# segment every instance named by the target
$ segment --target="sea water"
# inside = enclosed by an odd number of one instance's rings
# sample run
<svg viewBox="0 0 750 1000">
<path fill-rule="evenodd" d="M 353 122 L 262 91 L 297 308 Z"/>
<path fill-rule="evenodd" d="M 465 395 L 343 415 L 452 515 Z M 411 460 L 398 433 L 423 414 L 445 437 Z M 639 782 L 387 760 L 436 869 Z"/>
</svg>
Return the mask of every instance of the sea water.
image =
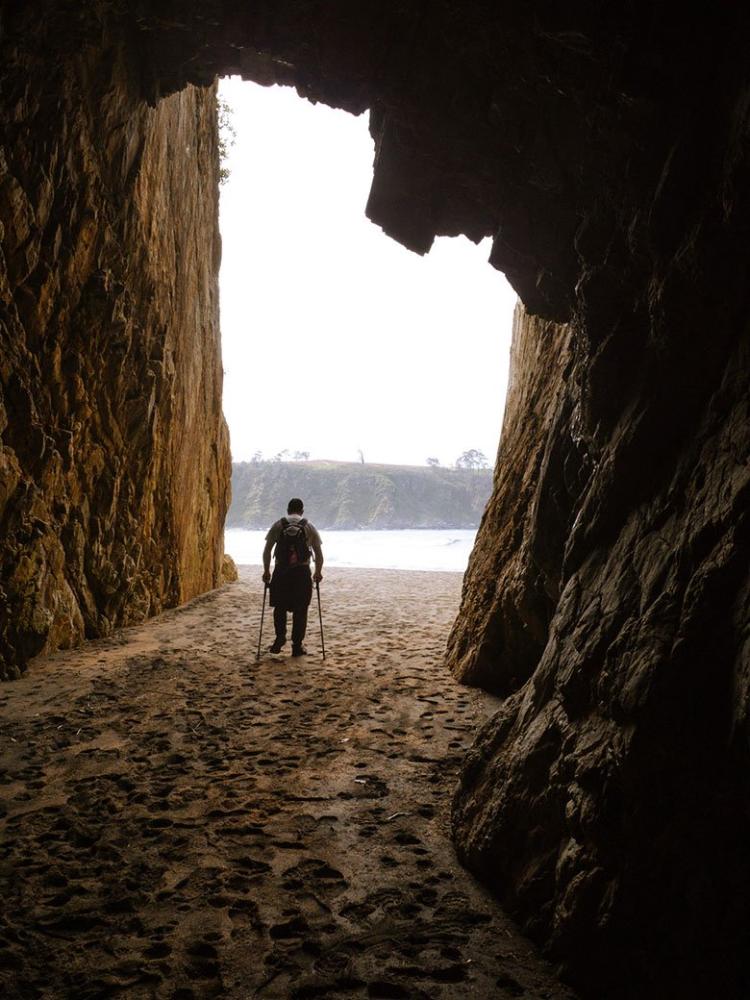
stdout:
<svg viewBox="0 0 750 1000">
<path fill-rule="evenodd" d="M 476 534 L 475 530 L 452 529 L 442 530 L 420 529 L 400 530 L 359 530 L 321 531 L 325 562 L 328 566 L 464 572 Z M 260 565 L 265 541 L 265 531 L 238 529 L 227 529 L 225 533 L 225 549 L 238 565 Z"/>
</svg>

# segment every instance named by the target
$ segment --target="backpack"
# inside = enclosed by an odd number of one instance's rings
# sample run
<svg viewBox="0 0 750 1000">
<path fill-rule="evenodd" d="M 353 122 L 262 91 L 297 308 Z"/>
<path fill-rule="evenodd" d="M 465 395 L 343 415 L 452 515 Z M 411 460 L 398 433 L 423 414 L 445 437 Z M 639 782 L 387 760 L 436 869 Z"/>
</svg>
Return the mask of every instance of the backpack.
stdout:
<svg viewBox="0 0 750 1000">
<path fill-rule="evenodd" d="M 310 549 L 308 545 L 305 530 L 307 522 L 304 518 L 297 522 L 291 522 L 286 518 L 281 518 L 281 534 L 277 541 L 274 555 L 276 566 L 282 571 L 292 569 L 309 561 L 310 557 Z"/>
</svg>

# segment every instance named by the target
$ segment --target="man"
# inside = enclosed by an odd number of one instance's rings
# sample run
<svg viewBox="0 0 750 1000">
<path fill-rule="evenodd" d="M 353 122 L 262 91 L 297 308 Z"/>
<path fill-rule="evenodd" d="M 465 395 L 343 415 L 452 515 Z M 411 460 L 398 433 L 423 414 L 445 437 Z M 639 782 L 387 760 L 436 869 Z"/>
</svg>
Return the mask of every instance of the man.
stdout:
<svg viewBox="0 0 750 1000">
<path fill-rule="evenodd" d="M 312 596 L 312 582 L 319 583 L 322 579 L 323 554 L 320 536 L 316 528 L 303 517 L 304 507 L 301 499 L 293 498 L 288 502 L 287 517 L 274 522 L 268 533 L 263 554 L 263 582 L 270 585 L 270 605 L 274 610 L 275 641 L 270 648 L 270 652 L 279 654 L 286 642 L 287 626 L 287 612 L 292 612 L 292 657 L 304 656 L 307 652 L 303 644 L 306 630 L 308 609 Z M 311 575 L 310 564 L 311 548 L 315 559 L 315 573 Z M 271 554 L 275 546 L 274 571 L 270 573 Z"/>
</svg>

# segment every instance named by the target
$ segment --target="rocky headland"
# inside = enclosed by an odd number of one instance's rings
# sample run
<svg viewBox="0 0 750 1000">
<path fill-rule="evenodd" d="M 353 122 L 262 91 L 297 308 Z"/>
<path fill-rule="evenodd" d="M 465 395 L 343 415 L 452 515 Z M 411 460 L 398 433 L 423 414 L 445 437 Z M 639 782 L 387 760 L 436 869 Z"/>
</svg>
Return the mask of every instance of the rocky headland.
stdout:
<svg viewBox="0 0 750 1000">
<path fill-rule="evenodd" d="M 477 528 L 492 489 L 492 471 L 484 470 L 311 461 L 289 462 L 260 462 L 232 463 L 232 502 L 228 511 L 226 525 L 231 528 L 266 529 L 285 509 L 289 499 L 294 496 L 302 497 L 308 509 L 315 511 L 315 525 L 321 529 Z"/>
</svg>

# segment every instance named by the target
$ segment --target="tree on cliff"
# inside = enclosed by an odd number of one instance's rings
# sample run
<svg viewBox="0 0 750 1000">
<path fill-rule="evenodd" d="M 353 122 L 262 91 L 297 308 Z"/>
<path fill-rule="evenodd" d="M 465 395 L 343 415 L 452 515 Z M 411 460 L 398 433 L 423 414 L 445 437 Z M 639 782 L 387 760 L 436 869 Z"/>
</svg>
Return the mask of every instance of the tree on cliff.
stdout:
<svg viewBox="0 0 750 1000">
<path fill-rule="evenodd" d="M 439 459 L 435 457 L 427 457 L 426 462 L 427 466 L 432 467 L 439 467 L 440 463 Z"/>
<path fill-rule="evenodd" d="M 456 469 L 485 469 L 489 468 L 489 463 L 484 453 L 476 449 L 469 449 L 463 453 L 456 459 L 455 466 Z"/>
</svg>

